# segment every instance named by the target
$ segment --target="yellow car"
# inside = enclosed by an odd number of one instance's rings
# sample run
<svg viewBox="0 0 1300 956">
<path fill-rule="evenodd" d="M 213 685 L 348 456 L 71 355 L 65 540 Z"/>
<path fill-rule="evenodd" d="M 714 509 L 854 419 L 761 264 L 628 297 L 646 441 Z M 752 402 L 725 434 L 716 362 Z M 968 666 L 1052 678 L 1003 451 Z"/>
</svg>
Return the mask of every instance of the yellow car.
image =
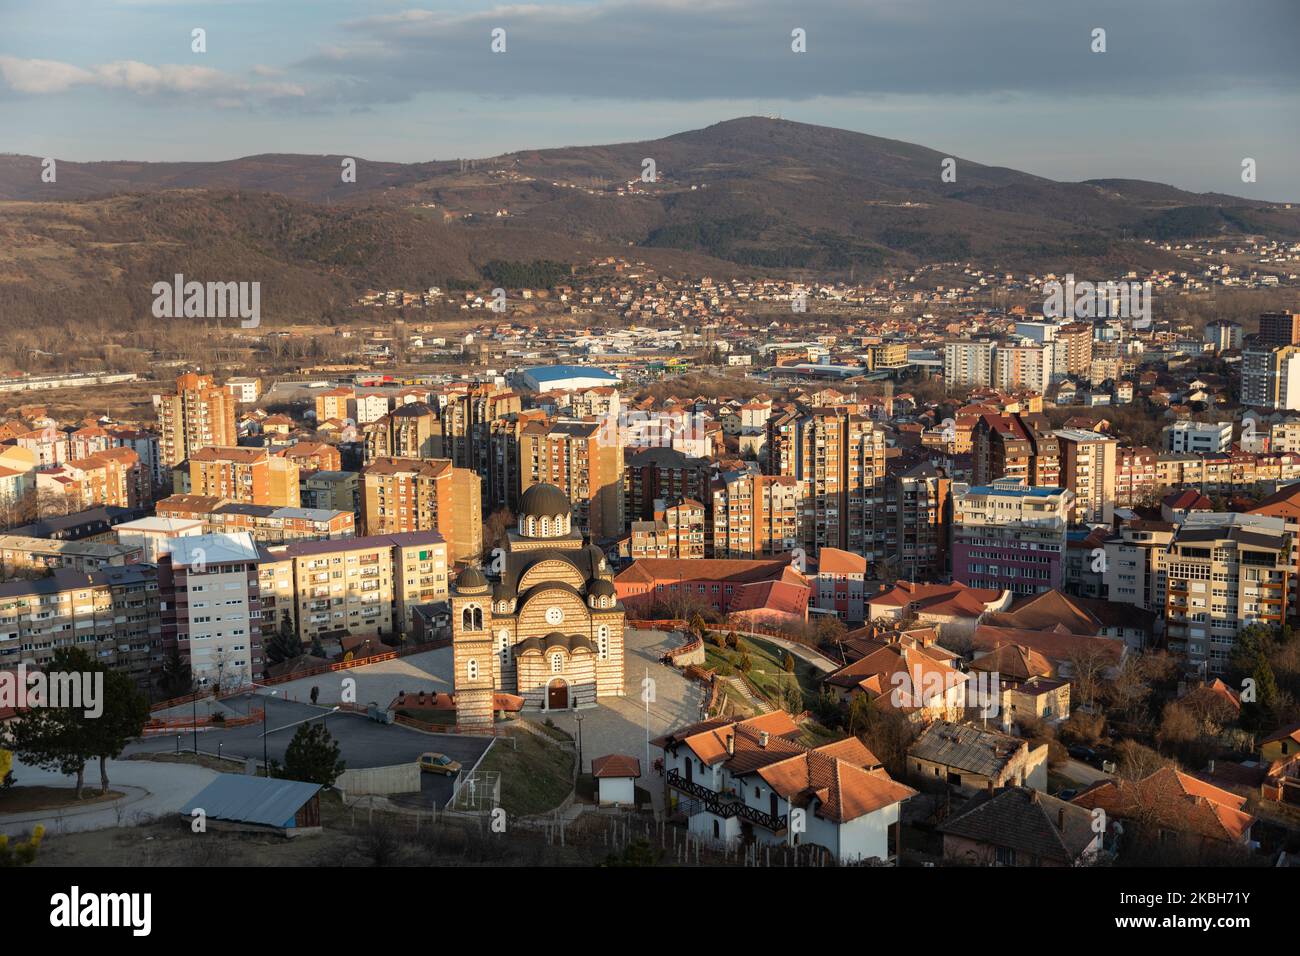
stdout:
<svg viewBox="0 0 1300 956">
<path fill-rule="evenodd" d="M 444 754 L 435 752 L 426 752 L 419 757 L 419 764 L 421 771 L 444 774 L 454 776 L 460 772 L 462 764 L 453 760 Z"/>
</svg>

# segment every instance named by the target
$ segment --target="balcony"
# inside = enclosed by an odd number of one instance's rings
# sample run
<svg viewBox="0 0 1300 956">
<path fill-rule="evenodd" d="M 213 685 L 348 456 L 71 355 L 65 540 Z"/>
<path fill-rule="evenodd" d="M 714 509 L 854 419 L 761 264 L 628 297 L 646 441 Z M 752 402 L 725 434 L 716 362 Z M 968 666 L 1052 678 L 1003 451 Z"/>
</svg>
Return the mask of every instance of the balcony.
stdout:
<svg viewBox="0 0 1300 956">
<path fill-rule="evenodd" d="M 667 773 L 667 784 L 700 800 L 707 811 L 724 819 L 736 817 L 779 834 L 787 828 L 787 816 L 774 816 L 749 806 L 738 797 L 726 796 L 694 782 L 685 780 L 677 770 L 671 768 Z"/>
</svg>

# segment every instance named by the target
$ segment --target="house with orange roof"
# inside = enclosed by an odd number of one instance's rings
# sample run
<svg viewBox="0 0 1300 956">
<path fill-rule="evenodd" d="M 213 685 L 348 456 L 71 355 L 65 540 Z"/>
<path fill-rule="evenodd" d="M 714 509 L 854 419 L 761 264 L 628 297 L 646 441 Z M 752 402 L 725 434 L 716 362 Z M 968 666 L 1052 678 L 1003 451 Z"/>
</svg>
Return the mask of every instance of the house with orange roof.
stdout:
<svg viewBox="0 0 1300 956">
<path fill-rule="evenodd" d="M 639 559 L 613 579 L 617 597 L 630 612 L 646 613 L 657 607 L 682 608 L 697 604 L 739 619 L 738 623 L 759 624 L 778 624 L 805 620 L 812 591 L 805 577 L 793 567 L 788 558 L 765 560 L 723 559 Z"/>
<path fill-rule="evenodd" d="M 860 695 L 866 695 L 879 709 L 901 713 L 916 722 L 927 722 L 938 719 L 962 719 L 968 702 L 969 675 L 921 650 L 902 643 L 892 643 L 827 675 L 822 682 L 845 705 Z"/>
<path fill-rule="evenodd" d="M 1076 796 L 1072 802 L 1089 810 L 1102 809 L 1109 816 L 1124 821 L 1126 825 L 1160 840 L 1175 838 L 1195 845 L 1211 842 L 1245 845 L 1250 843 L 1255 817 L 1245 809 L 1248 798 L 1223 789 L 1168 765 L 1137 781 L 1116 778 L 1099 782 Z"/>
<path fill-rule="evenodd" d="M 892 587 L 867 597 L 866 619 L 870 621 L 902 622 L 913 620 L 917 623 L 934 627 L 941 639 L 962 637 L 971 634 L 982 615 L 1010 607 L 1012 600 L 1011 591 L 971 588 L 956 582 L 949 584 L 921 584 L 898 580 Z"/>
<path fill-rule="evenodd" d="M 865 621 L 864 591 L 867 565 L 866 558 L 859 554 L 832 547 L 822 547 L 818 553 L 816 570 L 811 576 L 813 587 L 813 601 L 819 611 L 835 614 L 842 621 L 856 623 Z"/>
<path fill-rule="evenodd" d="M 845 864 L 872 860 L 895 862 L 898 854 L 901 804 L 917 792 L 889 777 L 878 759 L 855 737 L 815 747 L 802 743 L 799 727 L 787 712 L 776 711 L 739 721 L 718 717 L 683 727 L 651 742 L 663 750 L 666 802 L 672 813 L 685 816 L 690 832 L 717 843 L 797 847 L 808 844 L 821 848 L 830 858 Z"/>
</svg>

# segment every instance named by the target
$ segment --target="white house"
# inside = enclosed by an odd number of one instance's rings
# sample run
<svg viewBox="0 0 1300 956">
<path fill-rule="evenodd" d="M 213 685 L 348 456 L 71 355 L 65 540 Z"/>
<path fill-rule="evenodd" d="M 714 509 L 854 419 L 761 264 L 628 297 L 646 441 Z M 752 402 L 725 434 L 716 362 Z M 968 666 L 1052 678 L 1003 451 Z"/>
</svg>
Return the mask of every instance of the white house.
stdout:
<svg viewBox="0 0 1300 956">
<path fill-rule="evenodd" d="M 596 779 L 598 794 L 598 803 L 603 806 L 610 805 L 633 806 L 635 802 L 635 780 L 641 776 L 640 762 L 637 758 L 620 754 L 611 754 L 595 758 L 591 762 L 592 775 Z"/>
<path fill-rule="evenodd" d="M 900 803 L 916 792 L 890 778 L 874 755 L 854 737 L 813 748 L 799 741 L 800 731 L 788 713 L 777 711 L 740 721 L 717 717 L 680 729 L 653 742 L 664 750 L 664 771 L 670 807 L 686 815 L 690 831 L 710 840 L 792 846 L 812 844 L 822 847 L 839 863 L 858 863 L 873 859 L 892 863 L 897 857 Z"/>
</svg>

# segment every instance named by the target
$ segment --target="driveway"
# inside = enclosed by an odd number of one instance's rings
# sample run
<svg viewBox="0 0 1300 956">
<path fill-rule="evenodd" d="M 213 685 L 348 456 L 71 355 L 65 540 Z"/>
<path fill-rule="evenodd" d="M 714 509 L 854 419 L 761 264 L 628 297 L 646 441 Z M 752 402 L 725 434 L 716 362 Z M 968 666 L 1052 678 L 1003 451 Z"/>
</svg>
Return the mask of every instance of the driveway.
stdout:
<svg viewBox="0 0 1300 956">
<path fill-rule="evenodd" d="M 111 828 L 138 823 L 143 820 L 177 813 L 181 807 L 216 777 L 216 772 L 205 768 L 183 764 L 166 764 L 122 759 L 109 761 L 107 766 L 111 789 L 124 791 L 123 799 L 107 804 L 96 804 L 85 807 L 20 813 L 0 816 L 0 831 L 14 834 L 42 822 L 50 834 Z M 60 773 L 26 766 L 16 761 L 13 769 L 18 786 L 71 787 L 74 778 Z M 90 789 L 98 789 L 99 769 L 97 759 L 87 766 L 86 779 Z"/>
<path fill-rule="evenodd" d="M 581 711 L 582 772 L 589 772 L 592 758 L 617 753 L 638 757 L 643 775 L 637 784 L 650 791 L 657 807 L 662 799 L 662 789 L 651 769 L 652 761 L 660 754 L 652 748 L 647 752 L 647 740 L 672 729 L 700 720 L 705 697 L 702 685 L 685 678 L 678 670 L 660 663 L 660 658 L 669 650 L 680 644 L 680 637 L 669 633 L 628 628 L 625 632 L 625 695 L 618 698 L 602 698 L 597 707 Z M 578 737 L 578 721 L 572 711 L 548 714 L 557 726 Z M 544 717 L 536 712 L 525 712 L 525 718 L 540 722 Z M 643 686 L 651 691 L 649 704 L 643 698 Z"/>
<path fill-rule="evenodd" d="M 358 714 L 344 712 L 332 713 L 328 707 L 259 694 L 229 698 L 222 703 L 232 711 L 243 713 L 262 707 L 266 709 L 266 751 L 270 759 L 283 763 L 285 752 L 299 726 L 309 721 L 323 721 L 340 747 L 340 755 L 348 767 L 363 768 L 387 766 L 415 761 L 424 751 L 440 751 L 467 766 L 472 766 L 486 749 L 490 738 L 425 733 L 397 724 L 381 724 Z M 258 723 L 239 728 L 199 730 L 197 747 L 204 752 L 255 760 L 260 764 L 263 758 L 263 725 Z M 195 736 L 192 730 L 173 734 L 146 738 L 129 744 L 125 753 L 154 753 L 193 750 Z"/>
</svg>

